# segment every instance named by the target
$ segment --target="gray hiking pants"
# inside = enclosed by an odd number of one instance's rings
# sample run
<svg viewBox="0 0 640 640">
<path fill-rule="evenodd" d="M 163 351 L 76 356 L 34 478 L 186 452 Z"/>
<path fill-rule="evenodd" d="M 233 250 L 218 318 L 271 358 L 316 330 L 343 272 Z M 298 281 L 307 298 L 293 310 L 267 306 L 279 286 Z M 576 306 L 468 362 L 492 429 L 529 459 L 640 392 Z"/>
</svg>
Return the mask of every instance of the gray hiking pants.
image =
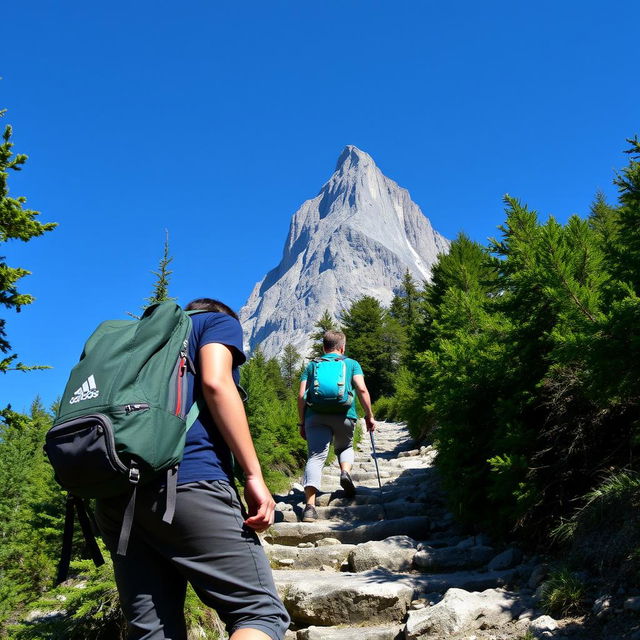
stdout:
<svg viewBox="0 0 640 640">
<path fill-rule="evenodd" d="M 320 489 L 322 470 L 328 454 L 331 441 L 334 440 L 334 449 L 340 463 L 353 463 L 354 459 L 353 442 L 353 434 L 356 421 L 343 415 L 327 414 L 310 414 L 305 417 L 305 430 L 308 447 L 308 457 L 303 482 L 304 487 L 311 486 Z"/>
<path fill-rule="evenodd" d="M 96 518 L 106 544 L 112 555 L 116 580 L 122 608 L 127 620 L 130 640 L 187 640 L 184 610 L 186 588 L 189 581 L 202 602 L 216 610 L 230 634 L 241 628 L 253 628 L 264 632 L 274 640 L 282 640 L 289 623 L 289 617 L 277 594 L 268 560 L 255 533 L 243 524 L 243 511 L 234 487 L 223 481 L 206 482 L 202 481 L 179 485 L 173 522 L 168 524 L 162 521 L 165 505 L 164 493 L 159 493 L 157 488 L 139 487 L 133 527 L 126 557 L 115 554 L 127 496 L 97 501 Z"/>
</svg>

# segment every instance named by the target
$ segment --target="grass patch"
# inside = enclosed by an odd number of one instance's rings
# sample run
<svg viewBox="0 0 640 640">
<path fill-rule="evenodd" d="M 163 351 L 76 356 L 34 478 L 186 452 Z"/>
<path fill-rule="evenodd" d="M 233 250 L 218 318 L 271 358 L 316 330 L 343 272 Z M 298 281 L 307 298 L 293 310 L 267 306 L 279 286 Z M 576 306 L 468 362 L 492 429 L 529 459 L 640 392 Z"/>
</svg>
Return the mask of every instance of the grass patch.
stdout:
<svg viewBox="0 0 640 640">
<path fill-rule="evenodd" d="M 640 492 L 640 473 L 627 469 L 608 476 L 595 488 L 586 494 L 582 500 L 582 506 L 568 519 L 554 529 L 553 534 L 557 541 L 568 545 L 568 558 L 572 565 L 582 566 L 596 572 L 608 582 L 627 581 L 640 585 Z"/>
<path fill-rule="evenodd" d="M 640 493 L 640 474 L 626 470 L 607 477 L 598 487 L 584 495 L 584 504 L 569 520 L 565 521 L 553 530 L 553 535 L 561 542 L 573 540 L 579 528 L 586 528 L 599 527 L 610 522 L 612 518 L 617 520 L 624 517 L 629 507 L 628 502 L 632 495 Z"/>
<path fill-rule="evenodd" d="M 544 611 L 548 614 L 554 616 L 564 616 L 579 612 L 582 608 L 585 591 L 585 586 L 582 580 L 566 567 L 562 567 L 551 572 L 550 577 L 542 584 L 542 593 L 541 604 Z"/>
</svg>

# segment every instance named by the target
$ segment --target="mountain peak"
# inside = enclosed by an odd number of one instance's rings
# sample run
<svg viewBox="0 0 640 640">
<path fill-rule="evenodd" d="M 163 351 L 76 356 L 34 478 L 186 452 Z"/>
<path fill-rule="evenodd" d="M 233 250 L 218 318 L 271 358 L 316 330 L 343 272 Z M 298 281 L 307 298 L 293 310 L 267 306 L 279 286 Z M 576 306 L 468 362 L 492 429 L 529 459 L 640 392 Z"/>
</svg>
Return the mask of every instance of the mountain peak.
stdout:
<svg viewBox="0 0 640 640">
<path fill-rule="evenodd" d="M 370 163 L 376 166 L 370 155 L 353 145 L 347 145 L 338 158 L 336 166 L 336 171 L 347 169 L 352 167 L 356 167 Z"/>
<path fill-rule="evenodd" d="M 267 357 L 277 356 L 286 344 L 293 344 L 301 353 L 306 354 L 310 336 L 319 317 L 328 309 L 335 319 L 357 298 L 370 294 L 388 306 L 408 269 L 417 282 L 431 278 L 431 268 L 439 254 L 448 251 L 449 242 L 433 229 L 429 221 L 403 188 L 382 173 L 370 155 L 353 145 L 347 145 L 339 156 L 335 172 L 314 197 L 304 202 L 292 218 L 281 261 L 257 284 L 239 315 L 250 351 L 259 344 Z"/>
</svg>

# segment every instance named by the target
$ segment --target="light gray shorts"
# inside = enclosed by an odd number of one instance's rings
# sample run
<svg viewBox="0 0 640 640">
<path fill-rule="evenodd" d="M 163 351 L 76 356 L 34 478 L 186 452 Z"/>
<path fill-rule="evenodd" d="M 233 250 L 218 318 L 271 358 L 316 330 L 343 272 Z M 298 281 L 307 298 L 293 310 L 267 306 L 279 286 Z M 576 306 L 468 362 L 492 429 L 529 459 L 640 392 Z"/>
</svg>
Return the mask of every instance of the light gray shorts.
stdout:
<svg viewBox="0 0 640 640">
<path fill-rule="evenodd" d="M 341 414 L 307 414 L 305 418 L 305 431 L 308 448 L 308 457 L 303 482 L 303 486 L 312 486 L 320 490 L 322 470 L 328 454 L 331 441 L 334 441 L 334 449 L 340 463 L 353 463 L 354 459 L 353 442 L 353 435 L 356 421 Z"/>
</svg>

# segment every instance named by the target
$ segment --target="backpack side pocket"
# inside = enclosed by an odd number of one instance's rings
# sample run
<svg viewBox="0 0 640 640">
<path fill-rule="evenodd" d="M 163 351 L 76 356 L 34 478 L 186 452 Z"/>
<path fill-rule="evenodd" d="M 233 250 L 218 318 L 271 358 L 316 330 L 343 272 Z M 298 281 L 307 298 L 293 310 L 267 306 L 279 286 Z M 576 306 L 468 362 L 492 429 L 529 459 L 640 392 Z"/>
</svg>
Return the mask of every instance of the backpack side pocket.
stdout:
<svg viewBox="0 0 640 640">
<path fill-rule="evenodd" d="M 129 469 L 117 455 L 111 421 L 106 415 L 97 413 L 66 421 L 52 427 L 47 433 L 44 449 L 54 469 L 57 480 L 65 490 L 79 497 L 108 497 L 105 492 L 109 495 L 115 495 L 127 490 Z"/>
</svg>

